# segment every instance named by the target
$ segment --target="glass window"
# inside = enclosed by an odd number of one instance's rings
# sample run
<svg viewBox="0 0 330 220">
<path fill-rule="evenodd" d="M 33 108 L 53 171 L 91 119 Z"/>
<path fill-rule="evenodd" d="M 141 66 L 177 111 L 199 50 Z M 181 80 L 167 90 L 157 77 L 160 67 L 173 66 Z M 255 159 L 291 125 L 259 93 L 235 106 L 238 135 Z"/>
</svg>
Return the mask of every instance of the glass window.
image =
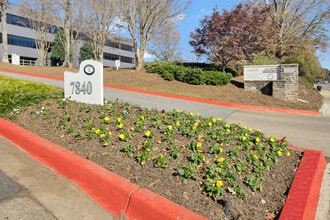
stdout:
<svg viewBox="0 0 330 220">
<path fill-rule="evenodd" d="M 36 48 L 36 45 L 34 39 L 12 35 L 8 34 L 8 44 L 11 45 L 19 46 L 23 47 Z"/>
</svg>

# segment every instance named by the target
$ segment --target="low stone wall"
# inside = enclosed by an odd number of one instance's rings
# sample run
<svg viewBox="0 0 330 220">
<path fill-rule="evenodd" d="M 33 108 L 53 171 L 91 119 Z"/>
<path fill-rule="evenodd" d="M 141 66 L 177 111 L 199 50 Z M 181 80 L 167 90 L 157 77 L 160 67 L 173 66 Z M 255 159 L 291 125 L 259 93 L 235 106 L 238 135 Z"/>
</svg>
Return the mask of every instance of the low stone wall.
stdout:
<svg viewBox="0 0 330 220">
<path fill-rule="evenodd" d="M 298 101 L 298 64 L 279 64 L 280 69 L 279 78 L 275 80 L 254 80 L 244 81 L 244 90 L 246 91 L 253 92 L 258 94 L 262 94 L 269 95 L 282 100 L 289 101 Z"/>
</svg>

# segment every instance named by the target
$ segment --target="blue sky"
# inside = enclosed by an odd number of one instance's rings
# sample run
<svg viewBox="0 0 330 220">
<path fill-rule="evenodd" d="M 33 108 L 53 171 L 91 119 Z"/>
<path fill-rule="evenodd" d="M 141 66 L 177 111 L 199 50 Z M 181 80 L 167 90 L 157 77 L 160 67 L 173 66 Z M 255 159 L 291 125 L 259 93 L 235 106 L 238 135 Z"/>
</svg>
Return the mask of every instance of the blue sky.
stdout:
<svg viewBox="0 0 330 220">
<path fill-rule="evenodd" d="M 185 13 L 185 19 L 178 24 L 178 29 L 180 33 L 181 37 L 180 44 L 180 48 L 182 51 L 182 58 L 186 61 L 196 61 L 195 55 L 190 52 L 194 49 L 189 45 L 190 36 L 190 32 L 194 32 L 195 28 L 199 26 L 199 21 L 204 18 L 205 15 L 211 15 L 212 11 L 216 6 L 219 11 L 221 11 L 224 9 L 229 10 L 233 9 L 237 5 L 245 0 L 192 0 L 191 5 Z M 330 70 L 330 41 L 329 43 L 329 47 L 326 53 L 320 54 L 319 59 L 322 67 Z M 18 0 L 10 0 L 8 2 L 17 4 Z M 327 28 L 330 29 L 330 24 Z M 330 35 L 330 32 L 327 33 Z"/>
<path fill-rule="evenodd" d="M 243 0 L 192 0 L 192 4 L 191 4 L 189 9 L 185 12 L 186 16 L 186 19 L 178 24 L 179 26 L 179 30 L 181 37 L 180 46 L 183 53 L 182 58 L 186 61 L 196 61 L 195 55 L 190 52 L 194 49 L 189 45 L 190 36 L 190 32 L 194 32 L 195 28 L 199 26 L 199 21 L 204 18 L 205 15 L 211 15 L 212 11 L 216 6 L 220 13 L 223 9 L 230 10 L 234 9 L 236 5 L 242 2 L 246 2 Z M 319 59 L 322 67 L 330 70 L 330 41 L 329 43 L 329 47 L 326 53 L 320 54 Z M 330 24 L 327 29 L 330 30 Z M 327 33 L 330 35 L 330 32 Z"/>
</svg>

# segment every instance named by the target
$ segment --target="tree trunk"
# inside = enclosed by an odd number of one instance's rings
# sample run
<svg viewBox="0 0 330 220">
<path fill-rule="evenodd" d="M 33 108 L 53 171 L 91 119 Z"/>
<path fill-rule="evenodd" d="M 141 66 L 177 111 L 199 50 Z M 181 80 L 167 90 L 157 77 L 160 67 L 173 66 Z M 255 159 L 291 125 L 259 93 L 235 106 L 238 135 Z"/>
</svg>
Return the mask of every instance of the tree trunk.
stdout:
<svg viewBox="0 0 330 220">
<path fill-rule="evenodd" d="M 67 0 L 65 2 L 65 12 L 64 29 L 65 41 L 64 39 L 65 45 L 64 43 L 65 49 L 65 58 L 63 64 L 63 66 L 67 67 L 71 67 L 72 66 L 71 61 L 71 46 L 70 29 L 69 19 L 70 7 L 70 2 L 71 1 Z"/>
<path fill-rule="evenodd" d="M 2 32 L 2 62 L 8 63 L 9 62 L 8 57 L 8 47 L 7 32 L 6 15 L 6 11 L 8 2 L 4 2 L 6 3 L 1 3 L 1 14 Z"/>
</svg>

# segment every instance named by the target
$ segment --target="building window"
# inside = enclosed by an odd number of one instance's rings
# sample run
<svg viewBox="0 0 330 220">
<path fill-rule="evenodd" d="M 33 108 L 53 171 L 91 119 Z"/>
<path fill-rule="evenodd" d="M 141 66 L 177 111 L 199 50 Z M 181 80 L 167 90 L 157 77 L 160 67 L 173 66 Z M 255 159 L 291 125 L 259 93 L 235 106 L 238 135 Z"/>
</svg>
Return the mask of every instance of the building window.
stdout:
<svg viewBox="0 0 330 220">
<path fill-rule="evenodd" d="M 133 63 L 134 59 L 133 58 L 124 56 L 121 56 L 120 58 L 121 62 L 129 63 L 133 64 L 134 62 Z"/>
<path fill-rule="evenodd" d="M 119 49 L 119 42 L 112 41 L 110 40 L 106 40 L 105 45 L 106 46 Z"/>
<path fill-rule="evenodd" d="M 121 49 L 123 50 L 130 51 L 134 51 L 134 50 L 133 46 L 125 44 L 121 44 Z"/>
<path fill-rule="evenodd" d="M 107 53 L 104 53 L 103 56 L 104 59 L 107 60 L 119 60 L 119 55 Z"/>
<path fill-rule="evenodd" d="M 30 23 L 28 19 L 23 17 L 11 14 L 7 14 L 7 24 L 10 24 L 18 26 L 30 28 Z"/>
<path fill-rule="evenodd" d="M 36 48 L 36 44 L 34 39 L 12 35 L 8 34 L 8 44 L 11 45 L 19 46 L 24 47 L 32 48 Z"/>
</svg>

